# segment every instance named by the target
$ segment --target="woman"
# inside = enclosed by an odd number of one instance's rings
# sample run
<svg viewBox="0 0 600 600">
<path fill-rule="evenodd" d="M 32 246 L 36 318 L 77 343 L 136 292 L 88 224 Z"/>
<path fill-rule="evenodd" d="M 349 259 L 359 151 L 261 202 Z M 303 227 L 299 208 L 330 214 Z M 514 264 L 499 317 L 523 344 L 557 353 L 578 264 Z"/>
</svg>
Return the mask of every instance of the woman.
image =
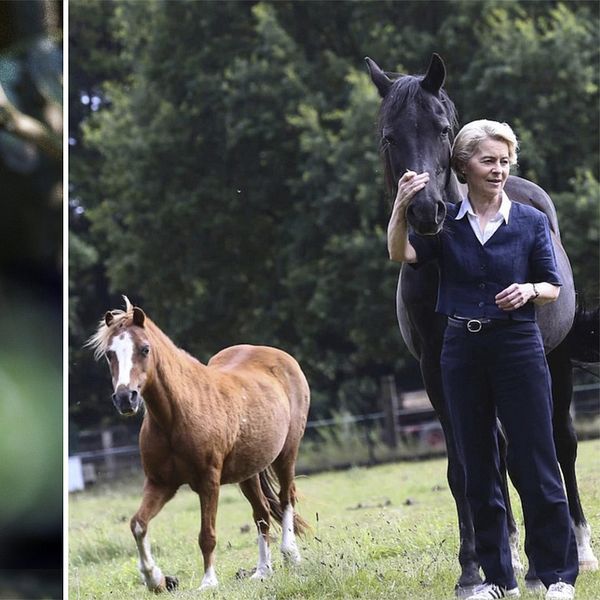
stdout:
<svg viewBox="0 0 600 600">
<path fill-rule="evenodd" d="M 509 470 L 522 502 L 530 556 L 540 579 L 547 588 L 546 600 L 574 599 L 574 585 L 578 572 L 578 557 L 553 442 L 550 379 L 534 307 L 557 300 L 560 284 L 546 216 L 534 208 L 511 202 L 503 190 L 511 165 L 516 163 L 517 139 L 508 124 L 482 120 L 467 124 L 457 136 L 452 149 L 452 166 L 460 181 L 467 184 L 469 194 L 461 203 L 449 206 L 443 231 L 435 236 L 409 235 L 405 214 L 412 197 L 427 185 L 429 173 L 406 172 L 401 179 L 388 229 L 388 247 L 391 260 L 419 265 L 431 260 L 439 261 L 440 279 L 436 311 L 448 316 L 441 359 L 444 391 L 461 458 L 465 467 L 467 496 L 473 515 L 477 552 L 486 580 L 468 600 L 489 600 L 520 595 L 513 572 L 499 468 L 496 417 L 500 419 L 507 434 Z"/>
</svg>

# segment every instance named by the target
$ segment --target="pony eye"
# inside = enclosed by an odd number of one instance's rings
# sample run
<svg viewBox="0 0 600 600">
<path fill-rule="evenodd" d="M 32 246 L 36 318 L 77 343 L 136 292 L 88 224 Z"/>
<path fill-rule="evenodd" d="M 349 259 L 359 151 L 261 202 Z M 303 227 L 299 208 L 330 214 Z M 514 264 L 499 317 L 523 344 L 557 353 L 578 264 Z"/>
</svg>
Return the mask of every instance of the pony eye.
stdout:
<svg viewBox="0 0 600 600">
<path fill-rule="evenodd" d="M 140 352 L 144 357 L 148 356 L 148 355 L 150 351 L 150 347 L 148 345 L 144 345 L 146 346 L 141 347 Z"/>
<path fill-rule="evenodd" d="M 389 145 L 395 145 L 395 141 L 394 138 L 388 135 L 384 135 L 382 138 L 383 143 Z"/>
</svg>

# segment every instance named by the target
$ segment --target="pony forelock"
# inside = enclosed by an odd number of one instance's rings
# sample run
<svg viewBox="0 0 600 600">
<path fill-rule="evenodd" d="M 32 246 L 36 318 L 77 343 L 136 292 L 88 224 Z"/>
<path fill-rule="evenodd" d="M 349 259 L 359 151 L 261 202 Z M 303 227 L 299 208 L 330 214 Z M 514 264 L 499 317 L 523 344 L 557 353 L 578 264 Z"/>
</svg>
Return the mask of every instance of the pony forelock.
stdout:
<svg viewBox="0 0 600 600">
<path fill-rule="evenodd" d="M 125 310 L 117 309 L 110 310 L 113 320 L 110 325 L 107 325 L 104 317 L 99 321 L 97 330 L 86 342 L 83 346 L 92 348 L 94 352 L 94 357 L 97 361 L 105 354 L 108 348 L 108 343 L 112 334 L 117 328 L 123 324 L 130 324 L 133 320 L 133 306 L 127 296 L 122 295 L 125 305 Z"/>
</svg>

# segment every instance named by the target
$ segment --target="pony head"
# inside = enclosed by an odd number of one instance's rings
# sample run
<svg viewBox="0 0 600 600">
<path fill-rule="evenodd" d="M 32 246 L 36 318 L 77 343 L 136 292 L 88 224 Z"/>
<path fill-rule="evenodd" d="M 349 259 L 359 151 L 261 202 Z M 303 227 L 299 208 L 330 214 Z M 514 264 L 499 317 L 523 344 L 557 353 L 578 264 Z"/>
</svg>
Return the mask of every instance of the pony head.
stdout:
<svg viewBox="0 0 600 600">
<path fill-rule="evenodd" d="M 415 195 L 407 210 L 407 220 L 415 232 L 425 235 L 436 235 L 442 228 L 446 213 L 445 200 L 452 201 L 450 191 L 452 172 L 450 166 L 451 147 L 457 122 L 456 110 L 453 103 L 442 88 L 446 75 L 445 65 L 440 56 L 433 53 L 426 75 L 420 76 L 387 74 L 374 61 L 367 57 L 366 61 L 370 76 L 382 99 L 379 117 L 379 130 L 386 182 L 389 192 L 395 196 L 398 181 L 406 170 L 429 173 L 430 178 L 427 186 Z M 398 78 L 394 79 L 388 76 L 394 75 Z"/>
<path fill-rule="evenodd" d="M 142 393 L 148 377 L 151 349 L 147 331 L 145 327 L 146 317 L 142 309 L 132 305 L 125 295 L 125 311 L 115 310 L 107 312 L 99 325 L 96 333 L 86 344 L 94 348 L 94 354 L 97 359 L 103 356 L 107 359 L 111 374 L 113 386 L 112 401 L 119 413 L 125 416 L 131 416 L 138 412 L 143 403 Z"/>
</svg>

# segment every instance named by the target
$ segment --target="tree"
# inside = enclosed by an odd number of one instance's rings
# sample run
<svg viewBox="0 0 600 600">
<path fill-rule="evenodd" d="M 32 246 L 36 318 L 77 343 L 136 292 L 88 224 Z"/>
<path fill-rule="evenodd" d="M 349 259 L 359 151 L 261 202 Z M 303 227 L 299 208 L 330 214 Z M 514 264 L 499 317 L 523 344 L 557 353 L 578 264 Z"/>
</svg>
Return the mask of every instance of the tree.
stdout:
<svg viewBox="0 0 600 600">
<path fill-rule="evenodd" d="M 419 386 L 416 367 L 403 345 L 395 321 L 394 300 L 397 268 L 387 261 L 384 230 L 388 216 L 376 139 L 377 98 L 362 63 L 367 54 L 391 71 L 422 72 L 433 50 L 441 51 L 449 65 L 448 87 L 465 122 L 485 106 L 489 118 L 505 118 L 518 126 L 523 141 L 522 170 L 547 187 L 560 179 L 560 186 L 547 191 L 572 191 L 563 183 L 580 169 L 591 170 L 594 119 L 578 115 L 572 129 L 584 142 L 561 164 L 561 178 L 538 166 L 554 166 L 559 157 L 550 124 L 569 121 L 568 90 L 550 90 L 520 74 L 517 65 L 532 64 L 539 68 L 548 52 L 575 75 L 582 107 L 589 108 L 595 98 L 590 67 L 594 60 L 594 13 L 585 3 L 476 2 L 312 2 L 145 3 L 131 2 L 101 3 L 88 13 L 77 2 L 72 33 L 81 45 L 94 32 L 103 31 L 97 53 L 72 54 L 76 71 L 90 74 L 72 92 L 98 98 L 96 110 L 86 109 L 76 147 L 75 208 L 77 299 L 73 304 L 76 343 L 82 343 L 103 311 L 114 306 L 120 293 L 127 293 L 180 345 L 204 360 L 222 347 L 240 342 L 274 344 L 296 355 L 307 372 L 313 392 L 313 416 L 324 415 L 340 407 L 362 412 L 376 407 L 380 375 L 394 373 L 405 387 Z M 96 408 L 85 409 L 98 394 L 98 382 L 76 377 L 72 394 L 80 402 L 77 420 L 100 418 Z M 570 194 L 558 214 L 564 231 L 575 231 L 564 213 L 573 206 Z M 511 87 L 495 85 L 505 71 L 495 69 L 502 61 L 509 67 Z M 559 41 L 579 31 L 579 39 L 563 52 Z M 536 98 L 537 111 L 520 99 L 530 93 Z M 510 45 L 520 48 L 520 55 L 503 57 Z M 494 89 L 479 89 L 484 78 Z M 530 139 L 537 130 L 548 137 Z M 101 266 L 93 265 L 92 254 L 100 258 Z M 589 271 L 579 269 L 580 277 L 590 278 Z M 598 178 L 588 180 L 589 194 Z"/>
</svg>

